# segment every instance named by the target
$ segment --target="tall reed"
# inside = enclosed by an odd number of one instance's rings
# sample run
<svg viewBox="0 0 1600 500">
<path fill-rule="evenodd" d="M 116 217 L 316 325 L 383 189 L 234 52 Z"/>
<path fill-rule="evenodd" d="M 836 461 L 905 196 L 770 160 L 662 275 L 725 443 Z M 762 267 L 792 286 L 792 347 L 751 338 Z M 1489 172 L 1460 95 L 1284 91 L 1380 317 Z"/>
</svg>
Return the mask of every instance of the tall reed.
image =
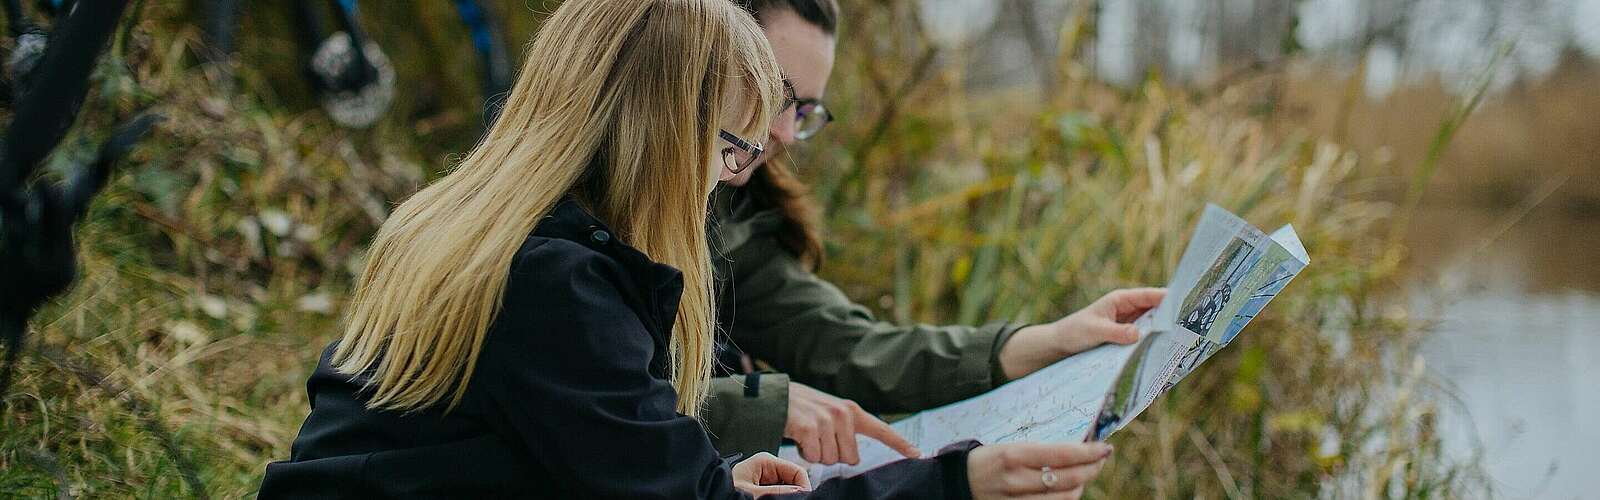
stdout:
<svg viewBox="0 0 1600 500">
<path fill-rule="evenodd" d="M 1315 261 L 1236 341 L 1114 439 L 1120 451 L 1088 494 L 1099 497 L 1461 496 L 1480 485 L 1473 468 L 1445 460 L 1432 424 L 1437 395 L 1413 354 L 1423 325 L 1387 293 L 1403 260 L 1385 235 L 1397 215 L 1393 204 L 1367 196 L 1388 181 L 1364 176 L 1363 159 L 1339 145 L 1273 124 L 1256 110 L 1257 89 L 1245 84 L 1198 96 L 1152 81 L 1132 91 L 1101 86 L 1072 58 L 1061 59 L 1051 92 L 966 88 L 958 49 L 934 45 L 917 28 L 913 1 L 848 3 L 848 25 L 829 99 L 843 119 L 796 154 L 801 173 L 826 207 L 829 260 L 822 273 L 889 318 L 926 322 L 1043 321 L 1070 312 L 1113 287 L 1164 283 L 1204 202 L 1216 202 L 1264 228 L 1294 222 Z M 266 462 L 284 457 L 307 407 L 303 383 L 317 352 L 332 338 L 362 249 L 392 203 L 410 193 L 476 128 L 470 71 L 431 71 L 443 53 L 467 55 L 447 8 L 383 6 L 369 12 L 414 96 L 371 131 L 351 132 L 334 128 L 294 87 L 296 71 L 280 59 L 238 66 L 233 89 L 194 66 L 192 15 L 184 6 L 153 2 L 92 95 L 88 129 L 141 105 L 156 105 L 170 120 L 117 177 L 80 232 L 85 275 L 79 287 L 35 318 L 35 353 L 25 356 L 9 414 L 0 415 L 0 491 L 26 496 L 166 497 L 188 495 L 171 450 L 185 454 L 212 495 L 231 498 L 253 493 Z M 268 12 L 245 20 L 245 60 L 285 52 L 289 32 Z M 525 40 L 533 21 L 523 22 L 510 40 Z M 1090 34 L 1080 22 L 1062 32 Z"/>
<path fill-rule="evenodd" d="M 1108 497 L 1456 496 L 1484 485 L 1478 469 L 1443 455 L 1433 421 L 1442 393 L 1424 376 L 1415 349 L 1425 333 L 1423 318 L 1412 317 L 1391 291 L 1405 252 L 1389 236 L 1407 209 L 1371 195 L 1381 182 L 1353 151 L 1293 128 L 1272 126 L 1271 85 L 1248 80 L 1200 95 L 1152 79 L 1136 89 L 1116 89 L 1094 82 L 1071 48 L 1086 30 L 1069 18 L 1055 88 L 968 87 L 959 48 L 937 46 L 916 30 L 914 1 L 856 6 L 848 17 L 864 25 L 841 42 L 841 74 L 829 96 L 852 116 L 798 160 L 828 207 L 830 259 L 822 274 L 842 284 L 848 293 L 900 321 L 976 323 L 991 320 L 1048 321 L 1082 306 L 1112 288 L 1165 283 L 1204 204 L 1215 203 L 1268 230 L 1292 222 L 1312 254 L 1313 264 L 1233 343 L 1114 439 L 1120 451 L 1089 494 Z M 1476 95 L 1441 122 L 1441 149 L 1477 101 Z M 886 61 L 918 61 L 928 57 L 945 62 L 927 71 Z"/>
</svg>

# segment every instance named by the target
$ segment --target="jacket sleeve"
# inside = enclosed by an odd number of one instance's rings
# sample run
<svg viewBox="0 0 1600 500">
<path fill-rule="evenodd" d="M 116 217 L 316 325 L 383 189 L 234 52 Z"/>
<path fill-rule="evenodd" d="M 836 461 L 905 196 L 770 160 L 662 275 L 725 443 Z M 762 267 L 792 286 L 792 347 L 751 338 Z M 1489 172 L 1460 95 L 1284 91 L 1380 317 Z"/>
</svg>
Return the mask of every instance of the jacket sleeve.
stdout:
<svg viewBox="0 0 1600 500">
<path fill-rule="evenodd" d="M 711 394 L 700 416 L 716 449 L 723 455 L 741 453 L 747 456 L 759 452 L 777 453 L 787 421 L 789 378 L 784 374 L 762 373 L 754 376 L 740 375 L 713 379 Z"/>
<path fill-rule="evenodd" d="M 838 288 L 805 269 L 793 255 L 780 247 L 775 237 L 756 237 L 732 253 L 734 313 L 727 328 L 737 347 L 788 374 L 792 380 L 856 402 L 872 412 L 911 412 L 953 402 L 987 391 L 1004 382 L 996 359 L 998 348 L 1023 325 L 996 323 L 977 327 L 961 326 L 899 325 L 877 320 L 866 307 L 851 302 Z"/>
<path fill-rule="evenodd" d="M 810 492 L 762 498 L 836 498 L 890 500 L 910 499 L 921 500 L 962 500 L 971 498 L 971 489 L 966 469 L 969 452 L 979 446 L 979 442 L 968 440 L 946 445 L 933 457 L 922 459 L 909 459 L 892 462 L 851 477 L 831 479 L 819 484 Z"/>
<path fill-rule="evenodd" d="M 501 314 L 480 356 L 480 369 L 472 381 L 488 392 L 490 404 L 501 410 L 535 462 L 566 482 L 567 496 L 590 498 L 750 498 L 733 487 L 730 466 L 720 458 L 697 420 L 675 412 L 676 394 L 669 382 L 648 370 L 656 355 L 655 341 L 613 283 L 622 278 L 618 269 L 596 256 L 528 269 L 516 268 L 505 295 Z M 970 445 L 926 459 L 901 461 L 849 478 L 832 480 L 801 496 L 809 498 L 969 498 L 965 464 Z"/>
<path fill-rule="evenodd" d="M 564 482 L 565 496 L 592 498 L 747 498 L 733 487 L 732 476 L 697 421 L 676 412 L 676 393 L 668 380 L 653 375 L 650 368 L 656 357 L 655 340 L 617 285 L 627 278 L 616 264 L 597 253 L 551 250 L 540 256 L 522 255 L 508 283 L 500 314 L 480 354 L 479 367 L 471 382 L 485 390 L 491 406 L 528 450 L 533 461 Z M 552 246 L 574 244 L 554 240 L 527 252 L 541 252 Z M 537 270 L 520 263 L 539 261 Z"/>
</svg>

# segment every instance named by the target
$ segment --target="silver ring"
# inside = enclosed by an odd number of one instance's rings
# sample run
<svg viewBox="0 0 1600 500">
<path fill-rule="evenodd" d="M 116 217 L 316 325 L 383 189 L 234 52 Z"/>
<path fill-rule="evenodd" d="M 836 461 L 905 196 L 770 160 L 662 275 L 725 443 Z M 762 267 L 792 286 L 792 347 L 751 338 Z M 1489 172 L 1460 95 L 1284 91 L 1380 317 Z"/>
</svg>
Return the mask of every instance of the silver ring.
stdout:
<svg viewBox="0 0 1600 500">
<path fill-rule="evenodd" d="M 1041 469 L 1041 482 L 1047 490 L 1052 490 L 1058 481 L 1057 475 L 1053 472 L 1049 466 L 1043 466 Z"/>
</svg>

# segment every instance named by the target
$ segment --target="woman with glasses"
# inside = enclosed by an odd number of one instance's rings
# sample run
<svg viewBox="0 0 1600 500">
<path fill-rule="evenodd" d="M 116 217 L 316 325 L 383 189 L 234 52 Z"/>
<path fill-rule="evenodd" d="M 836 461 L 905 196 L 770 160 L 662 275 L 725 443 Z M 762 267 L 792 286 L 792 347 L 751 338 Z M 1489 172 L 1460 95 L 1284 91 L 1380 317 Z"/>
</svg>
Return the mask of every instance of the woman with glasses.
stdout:
<svg viewBox="0 0 1600 500">
<path fill-rule="evenodd" d="M 400 497 L 529 498 L 741 498 L 769 494 L 812 494 L 824 498 L 952 498 L 1049 492 L 1038 468 L 1052 467 L 1049 478 L 1062 484 L 1096 473 L 1109 448 L 1080 445 L 957 445 L 932 458 L 906 461 L 811 488 L 802 468 L 771 456 L 719 457 L 699 420 L 713 368 L 714 299 L 705 207 L 715 182 L 749 170 L 765 153 L 747 138 L 766 136 L 771 116 L 786 103 L 771 51 L 752 17 L 726 0 L 566 0 L 538 34 L 499 119 L 455 170 L 401 204 L 375 235 L 346 320 L 344 335 L 325 350 L 307 385 L 312 407 L 287 460 L 268 465 L 259 495 L 265 498 Z"/>
<path fill-rule="evenodd" d="M 980 326 L 898 325 L 876 319 L 866 307 L 853 303 L 836 287 L 814 274 L 822 259 L 822 246 L 807 189 L 792 173 L 785 150 L 815 136 L 835 119 L 822 101 L 833 65 L 839 14 L 835 0 L 738 0 L 761 24 L 793 95 L 772 123 L 764 154 L 719 188 L 712 205 L 719 291 L 719 324 L 727 334 L 719 341 L 721 364 L 736 372 L 713 380 L 711 398 L 703 415 L 719 449 L 727 452 L 773 451 L 785 440 L 792 441 L 807 461 L 825 464 L 858 462 L 857 435 L 869 436 L 913 458 L 919 451 L 869 412 L 901 413 L 927 409 L 970 397 L 1105 342 L 1132 343 L 1138 332 L 1128 323 L 1161 301 L 1163 289 L 1121 289 L 1060 320 L 1035 326 L 998 322 Z M 762 374 L 757 365 L 770 366 L 775 372 Z"/>
</svg>

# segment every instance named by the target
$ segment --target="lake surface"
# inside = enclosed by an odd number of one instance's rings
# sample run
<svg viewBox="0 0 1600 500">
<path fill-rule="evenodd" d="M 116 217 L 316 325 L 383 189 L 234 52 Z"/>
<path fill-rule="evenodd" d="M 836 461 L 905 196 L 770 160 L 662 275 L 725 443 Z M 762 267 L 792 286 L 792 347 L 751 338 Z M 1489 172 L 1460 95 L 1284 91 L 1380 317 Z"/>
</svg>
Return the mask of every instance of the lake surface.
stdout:
<svg viewBox="0 0 1600 500">
<path fill-rule="evenodd" d="M 1409 286 L 1412 305 L 1420 315 L 1436 315 L 1439 322 L 1421 351 L 1431 373 L 1443 381 L 1458 401 L 1445 405 L 1441 420 L 1447 450 L 1459 457 L 1480 457 L 1500 496 L 1506 498 L 1595 498 L 1600 495 L 1600 379 L 1600 249 L 1600 221 L 1553 214 L 1535 214 L 1502 231 L 1506 215 L 1466 209 L 1433 209 L 1417 217 L 1409 243 L 1419 267 Z"/>
</svg>

